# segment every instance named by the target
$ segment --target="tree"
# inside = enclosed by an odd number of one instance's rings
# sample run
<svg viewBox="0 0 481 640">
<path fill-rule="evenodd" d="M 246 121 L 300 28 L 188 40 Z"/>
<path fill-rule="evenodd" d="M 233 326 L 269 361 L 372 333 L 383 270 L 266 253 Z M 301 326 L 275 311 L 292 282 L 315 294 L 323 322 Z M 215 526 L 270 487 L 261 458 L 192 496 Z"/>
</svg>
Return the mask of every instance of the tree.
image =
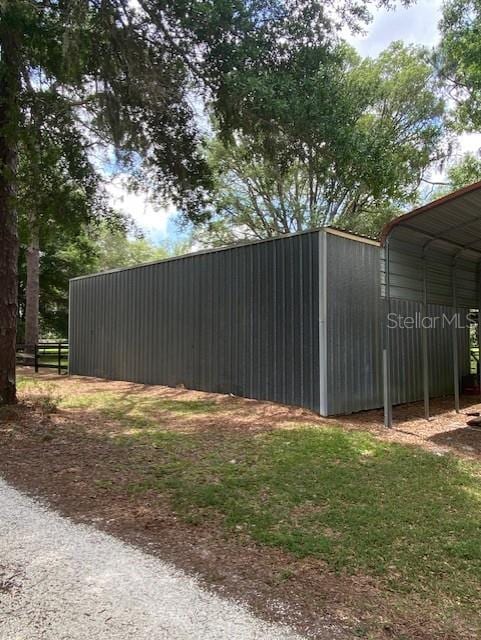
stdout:
<svg viewBox="0 0 481 640">
<path fill-rule="evenodd" d="M 69 111 L 56 109 L 55 97 L 41 96 L 40 101 L 34 91 L 29 90 L 30 107 L 25 114 L 19 144 L 19 163 L 17 173 L 18 195 L 18 212 L 20 227 L 20 239 L 26 246 L 25 316 L 24 341 L 29 351 L 39 340 L 40 256 L 42 247 L 47 243 L 49 236 L 56 235 L 66 244 L 81 231 L 82 226 L 94 220 L 109 219 L 119 221 L 117 217 L 106 204 L 100 180 L 87 155 L 88 144 L 80 133 Z"/>
<path fill-rule="evenodd" d="M 447 86 L 451 97 L 456 105 L 457 124 L 460 129 L 479 130 L 481 126 L 481 0 L 450 0 L 444 5 L 443 18 L 440 24 L 441 36 L 441 42 L 436 52 L 435 61 L 440 74 Z"/>
<path fill-rule="evenodd" d="M 416 200 L 420 181 L 427 167 L 445 153 L 443 122 L 444 104 L 437 94 L 432 72 L 423 50 L 394 43 L 376 59 L 361 60 L 350 48 L 342 46 L 305 76 L 306 66 L 299 63 L 286 70 L 284 90 L 277 91 L 272 115 L 283 123 L 267 140 L 259 142 L 258 136 L 237 133 L 231 141 L 225 142 L 218 137 L 210 144 L 208 159 L 215 176 L 214 216 L 200 227 L 199 238 L 206 243 L 226 244 L 240 238 L 263 238 L 332 224 L 373 235 L 405 205 Z M 260 91 L 266 93 L 272 88 L 269 78 Z"/>
<path fill-rule="evenodd" d="M 15 178 L 17 166 L 16 142 L 18 137 L 19 119 L 19 105 L 21 58 L 20 50 L 22 42 L 22 33 L 18 26 L 12 7 L 8 6 L 7 10 L 2 6 L 0 25 L 0 49 L 1 53 L 0 76 L 0 274 L 2 285 L 0 292 L 0 404 L 16 402 L 15 371 L 15 354 L 17 299 L 17 281 L 18 239 L 16 221 L 15 196 Z"/>
<path fill-rule="evenodd" d="M 42 335 L 60 338 L 66 338 L 68 334 L 68 294 L 70 278 L 96 271 L 96 253 L 94 243 L 83 231 L 76 235 L 66 234 L 59 228 L 54 227 L 54 232 L 49 233 L 43 240 L 40 267 L 41 295 L 39 302 L 39 324 Z M 27 285 L 26 245 L 20 247 L 19 269 L 18 334 L 18 342 L 25 342 L 25 329 Z"/>
<path fill-rule="evenodd" d="M 18 239 L 16 225 L 17 150 L 25 114 L 29 107 L 28 94 L 33 90 L 39 99 L 54 97 L 57 111 L 70 111 L 77 122 L 99 143 L 114 145 L 126 164 L 147 170 L 155 175 L 159 193 L 172 199 L 194 220 L 201 220 L 210 183 L 209 171 L 198 149 L 200 137 L 195 122 L 192 96 L 207 90 L 224 134 L 240 123 L 247 129 L 269 131 L 270 121 L 257 117 L 257 107 L 250 99 L 249 87 L 265 74 L 280 71 L 292 55 L 329 46 L 329 39 L 337 15 L 353 23 L 366 18 L 366 1 L 346 0 L 331 7 L 319 2 L 292 0 L 259 0 L 255 2 L 236 0 L 171 0 L 160 3 L 156 0 L 143 0 L 133 3 L 122 0 L 0 0 L 0 270 L 3 286 L 0 292 L 0 403 L 15 402 L 15 353 Z"/>
<path fill-rule="evenodd" d="M 471 184 L 481 180 L 481 157 L 472 153 L 467 153 L 456 161 L 450 163 L 446 168 L 446 175 L 442 183 L 435 183 L 437 187 L 429 193 L 429 201 L 435 199 Z"/>
<path fill-rule="evenodd" d="M 463 188 L 468 185 L 481 180 L 481 159 L 479 156 L 472 153 L 467 153 L 460 161 L 448 167 L 447 176 L 449 185 L 447 191 L 452 191 Z"/>
<path fill-rule="evenodd" d="M 51 101 L 59 118 L 65 111 L 99 143 L 110 143 L 123 152 L 124 162 L 134 161 L 134 152 L 142 152 L 149 166 L 155 167 L 162 179 L 162 190 L 188 210 L 193 217 L 199 210 L 208 181 L 208 172 L 197 149 L 199 137 L 193 125 L 192 109 L 189 103 L 190 72 L 169 33 L 164 36 L 131 4 L 122 2 L 74 0 L 67 2 L 24 0 L 0 2 L 0 264 L 2 283 L 0 294 L 0 403 L 15 402 L 15 345 L 18 239 L 16 223 L 17 152 L 25 119 L 34 103 Z"/>
<path fill-rule="evenodd" d="M 188 252 L 191 246 L 191 242 L 189 238 L 173 242 L 166 242 L 155 244 L 147 238 L 133 226 L 129 228 L 119 228 L 113 231 L 108 224 L 102 224 L 93 229 L 89 229 L 87 233 L 91 243 L 94 256 L 93 271 L 100 272 L 118 268 L 134 266 L 144 263 L 161 260 Z"/>
<path fill-rule="evenodd" d="M 40 276 L 42 287 L 39 309 L 40 326 L 42 334 L 66 339 L 68 327 L 68 299 L 69 279 L 78 276 L 162 259 L 189 251 L 190 245 L 189 241 L 184 242 L 155 245 L 141 235 L 127 222 L 114 225 L 110 219 L 100 221 L 96 218 L 73 233 L 72 227 L 66 230 L 54 225 L 44 237 L 42 243 L 42 256 L 40 266 Z M 19 334 L 23 337 L 26 313 L 26 283 L 27 279 L 26 248 L 22 247 L 20 252 L 19 275 Z M 21 224 L 21 238 L 24 232 Z"/>
</svg>

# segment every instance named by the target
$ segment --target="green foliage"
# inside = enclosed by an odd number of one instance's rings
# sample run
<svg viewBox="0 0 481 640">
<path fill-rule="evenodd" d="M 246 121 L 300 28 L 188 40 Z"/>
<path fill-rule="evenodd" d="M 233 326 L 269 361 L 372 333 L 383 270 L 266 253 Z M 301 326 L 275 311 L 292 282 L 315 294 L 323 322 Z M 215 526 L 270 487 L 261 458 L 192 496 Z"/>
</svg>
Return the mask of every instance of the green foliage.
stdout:
<svg viewBox="0 0 481 640">
<path fill-rule="evenodd" d="M 420 180 L 427 167 L 445 153 L 443 121 L 444 104 L 437 94 L 432 72 L 423 50 L 394 43 L 376 59 L 361 59 L 344 44 L 328 55 L 320 52 L 309 59 L 312 66 L 305 65 L 305 55 L 285 69 L 279 78 L 268 76 L 253 92 L 253 99 L 277 127 L 266 140 L 255 133 L 251 136 L 239 133 L 227 142 L 217 137 L 210 145 L 208 158 L 215 175 L 214 217 L 199 231 L 201 241 L 222 244 L 243 237 L 262 238 L 332 224 L 374 235 L 384 223 L 400 211 L 402 207 L 415 201 Z"/>
<path fill-rule="evenodd" d="M 471 184 L 481 180 L 481 159 L 476 155 L 472 153 L 466 153 L 460 160 L 452 162 L 446 167 L 446 181 L 433 190 L 429 195 L 429 200 L 433 200 Z"/>
<path fill-rule="evenodd" d="M 41 285 L 40 308 L 40 319 L 41 335 L 62 338 L 66 338 L 68 331 L 68 290 L 70 278 L 94 271 L 96 253 L 93 244 L 82 232 L 77 236 L 73 237 L 68 233 L 63 232 L 61 227 L 52 226 L 51 231 L 46 238 L 43 245 L 40 266 L 40 281 Z M 26 271 L 25 252 L 22 247 L 20 254 L 19 271 L 19 303 L 18 342 L 23 342 L 26 286 Z"/>
<path fill-rule="evenodd" d="M 339 30 L 347 24 L 354 31 L 370 20 L 370 3 L 362 0 L 341 0 L 335 3 L 327 3 L 309 0 L 258 0 L 254 2 L 211 1 L 209 2 L 174 2 L 181 13 L 189 6 L 188 21 L 195 16 L 195 6 L 202 3 L 202 10 L 197 16 L 197 24 L 201 25 L 202 38 L 212 44 L 204 61 L 220 80 L 219 89 L 214 104 L 222 133 L 226 135 L 236 130 L 260 140 L 268 148 L 271 133 L 285 127 L 301 141 L 302 133 L 314 128 L 309 119 L 312 104 L 315 111 L 326 104 L 326 97 L 313 80 L 313 73 L 322 72 L 324 65 L 329 66 L 335 57 Z M 377 5 L 391 6 L 396 3 L 382 0 Z M 312 96 L 311 104 L 304 98 L 307 94 Z M 288 158 L 288 151 L 284 150 L 283 158 Z"/>
<path fill-rule="evenodd" d="M 92 234 L 92 248 L 95 254 L 94 271 L 102 271 L 122 267 L 126 267 L 162 259 L 188 252 L 190 245 L 189 241 L 156 245 L 143 236 L 131 237 L 123 229 L 113 230 L 104 225 L 94 230 Z"/>
<path fill-rule="evenodd" d="M 94 220 L 107 219 L 116 217 L 106 204 L 106 198 L 101 186 L 101 181 L 88 156 L 88 143 L 70 111 L 59 109 L 58 99 L 54 96 L 38 96 L 33 89 L 26 91 L 25 99 L 28 104 L 23 120 L 18 148 L 19 160 L 17 171 L 17 208 L 21 241 L 27 243 L 32 224 L 38 228 L 40 245 L 44 244 L 53 227 L 61 227 L 64 233 L 74 236 L 79 233 L 82 226 Z"/>
<path fill-rule="evenodd" d="M 188 72 L 180 56 L 150 30 L 143 14 L 131 4 L 120 2 L 92 2 L 81 0 L 65 3 L 50 3 L 47 10 L 43 2 L 15 0 L 0 16 L 3 21 L 15 19 L 22 34 L 22 90 L 18 101 L 22 117 L 30 111 L 31 103 L 48 105 L 49 113 L 60 122 L 60 129 L 66 129 L 63 120 L 66 114 L 89 135 L 92 144 L 113 143 L 124 163 L 135 162 L 134 152 L 140 152 L 162 179 L 161 190 L 189 207 L 208 182 L 206 167 L 196 149 L 199 139 L 193 125 L 192 111 L 187 99 L 189 84 Z"/>
<path fill-rule="evenodd" d="M 96 266 L 95 271 L 102 271 L 122 267 L 126 267 L 151 261 L 165 259 L 170 255 L 166 248 L 154 245 L 144 238 L 128 238 L 123 232 L 117 232 L 111 233 L 108 230 L 96 235 L 95 248 L 97 254 L 95 262 Z"/>
<path fill-rule="evenodd" d="M 78 238 L 85 226 L 107 221 L 114 227 L 120 227 L 125 224 L 122 218 L 109 208 L 100 177 L 92 164 L 88 154 L 89 145 L 69 109 L 59 109 L 59 97 L 39 95 L 29 86 L 25 96 L 29 106 L 24 115 L 18 148 L 19 156 L 16 180 L 20 243 L 23 250 L 29 244 L 32 234 L 37 236 L 42 250 L 57 239 L 62 239 L 65 244 Z"/>
<path fill-rule="evenodd" d="M 161 245 L 155 245 L 145 238 L 132 236 L 129 228 L 114 226 L 109 222 L 81 228 L 77 236 L 66 232 L 60 227 L 52 226 L 43 246 L 40 273 L 42 292 L 40 300 L 40 314 L 41 332 L 43 336 L 66 338 L 68 330 L 68 295 L 69 279 L 75 277 L 91 273 L 148 262 L 187 252 L 190 244 L 181 242 Z M 18 341 L 22 343 L 26 276 L 25 252 L 21 251 L 19 269 L 19 312 Z"/>
<path fill-rule="evenodd" d="M 236 0 L 171 0 L 160 3 L 155 0 L 94 2 L 89 0 L 46 3 L 41 0 L 14 0 L 0 5 L 0 31 L 15 28 L 21 44 L 21 91 L 18 101 L 21 119 L 29 111 L 32 94 L 37 101 L 51 102 L 50 111 L 62 119 L 69 112 L 88 132 L 93 143 L 114 145 L 120 161 L 139 174 L 147 175 L 160 195 L 169 197 L 193 219 L 202 217 L 211 176 L 199 148 L 201 137 L 195 118 L 195 103 L 209 99 L 225 134 L 242 124 L 249 131 L 269 129 L 269 123 L 258 115 L 257 103 L 251 100 L 252 89 L 267 74 L 281 79 L 283 69 L 293 56 L 307 58 L 329 48 L 336 29 L 345 22 L 355 27 L 370 18 L 365 0 L 344 0 L 335 7 L 327 7 L 321 2 L 285 0 L 258 0 L 251 2 Z"/>
<path fill-rule="evenodd" d="M 194 221 L 205 219 L 208 190 L 212 187 L 211 173 L 200 150 L 201 135 L 196 123 L 195 105 L 208 99 L 224 139 L 235 129 L 255 138 L 265 151 L 274 152 L 284 168 L 290 155 L 281 139 L 271 146 L 273 132 L 301 151 L 313 132 L 342 124 L 346 111 L 333 114 L 328 105 L 336 96 L 335 70 L 343 72 L 336 44 L 336 30 L 346 23 L 354 30 L 369 19 L 368 3 L 361 0 L 344 0 L 332 7 L 321 2 L 284 0 L 259 0 L 250 3 L 237 0 L 192 0 L 160 2 L 146 0 L 134 4 L 113 0 L 99 3 L 86 0 L 47 4 L 34 0 L 16 0 L 1 6 L 0 21 L 6 28 L 13 25 L 21 35 L 21 91 L 17 101 L 27 145 L 32 134 L 31 122 L 45 122 L 43 137 L 51 124 L 68 156 L 78 142 L 78 136 L 87 136 L 92 147 L 113 143 L 118 161 L 139 178 L 148 182 L 162 197 L 169 197 Z M 36 174 L 47 166 L 36 164 Z M 352 96 L 343 95 L 344 107 Z M 329 76 L 330 81 L 319 81 L 319 76 Z M 346 140 L 344 154 L 351 141 Z"/>
<path fill-rule="evenodd" d="M 481 159 L 474 154 L 468 152 L 459 163 L 451 165 L 448 169 L 448 173 L 449 191 L 456 190 L 473 183 L 481 180 Z"/>
<path fill-rule="evenodd" d="M 461 129 L 478 130 L 481 126 L 481 0 L 450 0 L 444 4 L 443 19 L 440 26 L 441 30 L 441 42 L 436 54 L 435 60 L 441 75 L 445 82 L 456 105 L 457 126 Z"/>
</svg>

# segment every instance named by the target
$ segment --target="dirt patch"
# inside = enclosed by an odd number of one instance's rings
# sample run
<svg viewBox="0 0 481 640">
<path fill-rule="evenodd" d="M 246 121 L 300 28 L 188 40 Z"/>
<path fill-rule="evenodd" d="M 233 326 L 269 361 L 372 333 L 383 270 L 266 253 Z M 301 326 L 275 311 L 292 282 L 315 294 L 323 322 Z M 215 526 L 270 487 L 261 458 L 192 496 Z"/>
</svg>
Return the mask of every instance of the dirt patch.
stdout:
<svg viewBox="0 0 481 640">
<path fill-rule="evenodd" d="M 20 589 L 21 581 L 21 572 L 17 568 L 13 567 L 7 567 L 3 565 L 0 565 L 0 598 L 2 594 L 12 594 Z"/>
<path fill-rule="evenodd" d="M 8 481 L 32 494 L 45 497 L 54 508 L 77 521 L 90 523 L 198 575 L 209 588 L 249 604 L 259 615 L 292 625 L 315 638 L 409 638 L 413 640 L 475 638 L 477 633 L 466 628 L 462 621 L 452 621 L 452 630 L 443 625 L 436 613 L 413 600 L 411 610 L 406 610 L 382 582 L 362 575 L 352 576 L 334 573 L 320 560 L 310 558 L 301 560 L 280 550 L 254 544 L 246 535 L 227 536 L 222 528 L 200 522 L 185 523 L 173 510 L 169 498 L 152 491 L 137 495 L 128 488 L 142 481 L 144 470 L 157 454 L 143 445 L 120 447 L 116 439 L 125 429 L 116 418 L 80 408 L 54 410 L 49 402 L 37 404 L 27 393 L 22 404 L 5 410 L 0 414 L 0 472 Z M 60 384 L 60 393 L 99 394 L 105 392 L 182 402 L 186 412 L 177 416 L 167 409 L 158 408 L 158 416 L 166 430 L 207 433 L 209 438 L 226 438 L 234 430 L 255 434 L 301 423 L 344 424 L 347 429 L 366 429 L 382 439 L 420 445 L 432 450 L 451 451 L 467 457 L 481 457 L 481 431 L 465 430 L 462 416 L 447 412 L 448 400 L 432 403 L 437 415 L 429 424 L 418 418 L 419 404 L 395 409 L 396 428 L 388 433 L 382 426 L 382 413 L 371 412 L 325 421 L 308 411 L 274 404 L 193 391 L 72 377 L 60 377 L 45 372 L 40 379 Z M 216 410 L 204 415 L 196 409 L 196 402 L 206 400 L 213 402 Z"/>
<path fill-rule="evenodd" d="M 417 402 L 394 407 L 393 414 L 394 428 L 389 430 L 383 427 L 383 410 L 364 411 L 350 416 L 341 416 L 335 419 L 336 423 L 351 427 L 367 430 L 386 440 L 415 444 L 436 452 L 442 451 L 469 458 L 481 459 L 481 429 L 467 426 L 468 412 L 481 411 L 481 405 L 475 396 L 465 396 L 460 399 L 461 412 L 457 414 L 453 408 L 453 398 L 449 397 L 431 400 L 430 407 L 431 418 L 427 422 L 424 417 L 424 407 L 422 402 Z"/>
<path fill-rule="evenodd" d="M 58 376 L 44 370 L 34 376 L 38 379 L 55 384 L 61 382 L 62 393 L 98 394 L 106 392 L 132 398 L 138 397 L 193 404 L 208 401 L 219 409 L 213 416 L 180 415 L 181 420 L 171 420 L 171 428 L 176 431 L 181 430 L 185 432 L 215 430 L 228 433 L 236 430 L 256 432 L 279 428 L 289 428 L 289 423 L 329 424 L 342 425 L 348 429 L 359 429 L 369 432 L 385 441 L 416 445 L 435 452 L 449 452 L 466 458 L 481 459 L 481 428 L 467 426 L 467 412 L 481 411 L 481 403 L 476 396 L 460 396 L 460 413 L 455 413 L 453 397 L 433 398 L 430 403 L 430 421 L 424 420 L 424 406 L 421 401 L 400 405 L 393 408 L 393 429 L 384 428 L 382 409 L 364 411 L 349 415 L 323 418 L 308 410 L 274 403 L 180 388 L 174 388 L 75 376 Z M 74 408 L 62 414 L 70 420 L 74 414 L 85 423 L 92 423 L 92 412 Z M 108 429 L 119 430 L 115 420 L 107 421 L 103 418 L 102 430 Z M 31 369 L 19 367 L 26 376 L 31 376 Z M 167 410 L 158 412 L 159 419 L 171 413 Z M 6 413 L 16 410 L 11 408 L 3 408 Z M 59 393 L 54 385 L 54 394 Z"/>
</svg>

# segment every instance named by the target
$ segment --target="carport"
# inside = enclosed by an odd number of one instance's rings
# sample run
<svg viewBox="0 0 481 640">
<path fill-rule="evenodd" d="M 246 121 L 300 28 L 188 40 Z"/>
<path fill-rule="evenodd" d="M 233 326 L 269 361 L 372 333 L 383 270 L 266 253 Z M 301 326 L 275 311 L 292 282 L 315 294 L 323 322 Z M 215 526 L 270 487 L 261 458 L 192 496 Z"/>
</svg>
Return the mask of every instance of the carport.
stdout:
<svg viewBox="0 0 481 640">
<path fill-rule="evenodd" d="M 414 376 L 414 363 L 396 362 L 393 344 L 392 324 L 397 322 L 393 314 L 394 302 L 400 300 L 409 303 L 414 311 L 413 321 L 421 336 L 422 355 L 421 359 L 424 412 L 426 420 L 430 415 L 430 364 L 431 360 L 429 333 L 435 322 L 441 323 L 444 330 L 451 332 L 452 370 L 454 405 L 458 413 L 460 408 L 459 395 L 463 364 L 460 360 L 460 334 L 469 330 L 467 323 L 480 308 L 481 212 L 481 181 L 436 200 L 395 219 L 385 227 L 382 234 L 381 287 L 384 307 L 383 316 L 383 358 L 384 422 L 386 427 L 392 427 L 392 413 L 394 376 Z M 479 335 L 479 312 L 477 318 Z"/>
</svg>

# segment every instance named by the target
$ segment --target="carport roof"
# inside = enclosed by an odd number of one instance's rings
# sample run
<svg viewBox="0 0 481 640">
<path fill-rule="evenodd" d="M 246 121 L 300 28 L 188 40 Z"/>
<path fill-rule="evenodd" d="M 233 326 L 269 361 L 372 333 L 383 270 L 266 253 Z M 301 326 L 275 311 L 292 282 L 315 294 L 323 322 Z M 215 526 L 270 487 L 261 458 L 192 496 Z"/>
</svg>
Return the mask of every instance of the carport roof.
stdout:
<svg viewBox="0 0 481 640">
<path fill-rule="evenodd" d="M 385 245 L 387 238 L 394 237 L 399 241 L 457 256 L 476 262 L 481 260 L 481 180 L 442 197 L 397 218 L 386 225 L 381 233 L 381 245 Z"/>
</svg>

